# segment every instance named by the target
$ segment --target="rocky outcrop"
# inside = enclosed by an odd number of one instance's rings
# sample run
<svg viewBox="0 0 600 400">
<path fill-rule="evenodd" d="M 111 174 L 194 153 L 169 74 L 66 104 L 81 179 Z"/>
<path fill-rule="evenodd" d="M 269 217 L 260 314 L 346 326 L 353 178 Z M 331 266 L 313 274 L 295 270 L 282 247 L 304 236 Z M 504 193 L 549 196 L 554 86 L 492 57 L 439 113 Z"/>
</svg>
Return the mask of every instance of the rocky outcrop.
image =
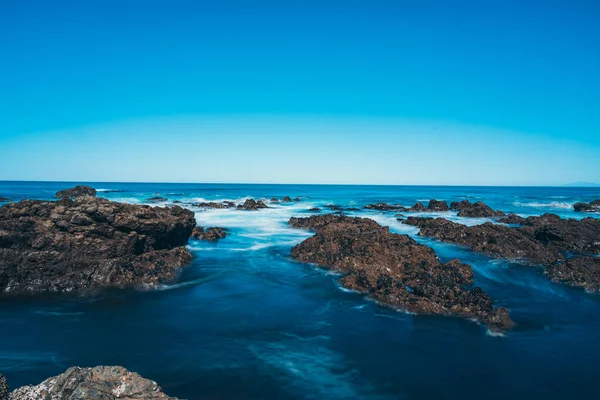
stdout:
<svg viewBox="0 0 600 400">
<path fill-rule="evenodd" d="M 1 373 L 0 375 L 0 400 L 8 400 L 9 392 L 9 387 L 7 382 L 5 378 Z"/>
<path fill-rule="evenodd" d="M 10 202 L 11 200 L 11 199 L 4 197 L 0 196 L 0 202 Z"/>
<path fill-rule="evenodd" d="M 600 292 L 600 258 L 594 257 L 577 257 L 579 258 L 570 259 L 563 263 L 556 263 L 547 267 L 545 271 L 547 276 L 553 281 L 559 283 L 567 284 L 571 286 L 580 287 L 591 292 Z"/>
<path fill-rule="evenodd" d="M 288 222 L 292 227 L 312 229 L 317 234 L 292 248 L 291 255 L 297 260 L 314 263 L 345 274 L 340 281 L 344 287 L 368 294 L 380 302 L 416 313 L 454 315 L 478 319 L 494 329 L 505 329 L 513 325 L 506 309 L 493 307 L 491 298 L 480 288 L 465 288 L 473 283 L 473 273 L 471 267 L 456 260 L 443 264 L 432 249 L 418 243 L 408 236 L 391 233 L 387 227 L 381 226 L 371 219 L 329 215 L 293 218 Z"/>
<path fill-rule="evenodd" d="M 509 224 L 514 225 L 520 225 L 526 222 L 526 219 L 514 213 L 511 213 L 507 215 L 498 219 L 497 221 L 501 223 Z"/>
<path fill-rule="evenodd" d="M 250 198 L 246 199 L 244 203 L 237 206 L 237 209 L 244 210 L 256 210 L 265 208 L 269 208 L 268 207 L 262 200 L 255 201 L 254 199 Z"/>
<path fill-rule="evenodd" d="M 227 229 L 220 227 L 216 227 L 204 228 L 199 226 L 195 226 L 192 232 L 191 237 L 199 240 L 214 241 L 225 238 L 228 234 Z"/>
<path fill-rule="evenodd" d="M 275 198 L 271 198 L 270 201 L 272 203 L 278 203 L 280 202 L 279 199 Z"/>
<path fill-rule="evenodd" d="M 91 368 L 72 367 L 62 374 L 48 379 L 35 386 L 25 386 L 14 391 L 10 395 L 10 400 L 80 400 L 89 399 L 106 400 L 163 399 L 178 400 L 165 394 L 156 382 L 142 377 L 136 373 L 131 372 L 120 366 L 99 366 Z"/>
<path fill-rule="evenodd" d="M 596 258 L 587 256 L 600 254 L 600 219 L 586 218 L 581 220 L 563 219 L 553 214 L 545 214 L 538 217 L 527 217 L 518 228 L 489 223 L 469 227 L 440 218 L 435 219 L 410 217 L 403 222 L 420 228 L 419 235 L 434 237 L 443 241 L 462 244 L 473 250 L 485 253 L 494 257 L 499 257 L 546 267 L 547 275 L 555 281 L 585 288 L 589 290 L 597 290 L 598 274 Z"/>
<path fill-rule="evenodd" d="M 220 203 L 214 202 L 208 202 L 192 203 L 191 205 L 194 207 L 204 208 L 219 209 L 233 208 L 237 205 L 233 202 L 225 201 Z"/>
<path fill-rule="evenodd" d="M 320 212 L 321 210 L 321 208 L 317 207 L 314 207 L 310 208 L 306 211 L 313 212 Z"/>
<path fill-rule="evenodd" d="M 459 202 L 452 202 L 449 209 L 453 210 L 458 211 L 458 216 L 463 217 L 485 218 L 488 217 L 500 217 L 505 215 L 505 213 L 501 211 L 495 210 L 490 207 L 483 202 L 479 201 L 472 203 L 468 200 L 464 200 Z"/>
<path fill-rule="evenodd" d="M 147 202 L 163 202 L 168 201 L 168 198 L 160 197 L 161 196 L 156 196 L 147 199 Z"/>
<path fill-rule="evenodd" d="M 65 199 L 54 202 L 25 200 L 0 207 L 0 292 L 11 293 L 49 291 L 55 292 L 90 289 L 99 287 L 150 286 L 176 278 L 178 268 L 191 261 L 191 255 L 184 247 L 195 225 L 194 212 L 176 206 L 166 208 L 118 203 L 101 198 L 86 196 L 74 200 Z"/>
<path fill-rule="evenodd" d="M 423 212 L 427 211 L 427 209 L 422 203 L 418 202 L 411 207 L 407 210 L 403 210 L 405 211 L 410 212 Z"/>
<path fill-rule="evenodd" d="M 381 202 L 379 203 L 369 204 L 364 207 L 366 209 L 382 211 L 401 210 L 406 210 L 406 208 L 400 205 L 392 205 L 385 203 Z"/>
<path fill-rule="evenodd" d="M 592 201 L 590 203 L 586 203 L 580 202 L 574 204 L 573 207 L 575 212 L 600 212 L 600 199 Z"/>
<path fill-rule="evenodd" d="M 284 202 L 292 202 L 292 200 L 289 196 L 285 196 L 282 200 Z"/>
<path fill-rule="evenodd" d="M 431 199 L 428 204 L 427 211 L 435 212 L 439 212 L 448 211 L 449 209 L 448 204 L 444 201 L 440 201 L 433 199 Z"/>
<path fill-rule="evenodd" d="M 62 190 L 56 193 L 56 198 L 65 199 L 71 199 L 84 196 L 96 196 L 97 191 L 93 187 L 82 185 L 80 185 L 73 188 Z"/>
</svg>

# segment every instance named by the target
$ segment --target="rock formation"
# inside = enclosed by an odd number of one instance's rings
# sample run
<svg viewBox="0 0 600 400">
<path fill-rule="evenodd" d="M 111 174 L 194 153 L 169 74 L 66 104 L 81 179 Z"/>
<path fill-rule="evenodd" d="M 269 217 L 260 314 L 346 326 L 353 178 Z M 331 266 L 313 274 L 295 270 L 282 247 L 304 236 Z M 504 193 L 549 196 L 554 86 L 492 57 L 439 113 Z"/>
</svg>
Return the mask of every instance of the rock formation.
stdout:
<svg viewBox="0 0 600 400">
<path fill-rule="evenodd" d="M 428 204 L 427 211 L 436 212 L 440 212 L 447 211 L 450 209 L 445 201 L 440 201 L 433 199 L 431 199 Z"/>
<path fill-rule="evenodd" d="M 83 196 L 74 200 L 64 199 L 55 202 L 27 200 L 0 206 L 0 291 L 13 293 L 47 291 L 57 292 L 105 287 L 152 285 L 175 278 L 178 268 L 191 260 L 191 254 L 184 248 L 195 224 L 194 213 L 177 206 L 166 208 L 118 203 L 101 198 Z"/>
<path fill-rule="evenodd" d="M 9 396 L 9 387 L 6 380 L 2 374 L 0 374 L 0 400 L 8 400 Z"/>
<path fill-rule="evenodd" d="M 35 386 L 25 386 L 15 390 L 10 395 L 10 400 L 82 400 L 86 399 L 109 400 L 136 400 L 163 399 L 178 400 L 165 394 L 156 382 L 146 379 L 137 374 L 118 366 L 99 366 L 91 368 L 72 367 L 62 374 L 48 379 Z"/>
<path fill-rule="evenodd" d="M 199 226 L 195 226 L 192 232 L 191 237 L 199 240 L 216 241 L 225 238 L 228 234 L 227 229 L 220 227 L 216 227 L 204 228 Z"/>
<path fill-rule="evenodd" d="M 480 288 L 465 289 L 474 282 L 472 268 L 456 259 L 445 264 L 441 263 L 436 253 L 429 247 L 419 244 L 407 235 L 394 234 L 371 219 L 329 215 L 290 219 L 289 224 L 294 227 L 311 229 L 317 234 L 292 248 L 292 256 L 300 261 L 314 263 L 345 274 L 340 282 L 344 287 L 368 294 L 380 302 L 405 309 L 412 312 L 428 314 L 456 315 L 478 319 L 494 329 L 505 329 L 513 325 L 506 309 L 493 307 L 491 298 Z"/>
<path fill-rule="evenodd" d="M 502 223 L 514 225 L 520 225 L 526 222 L 526 219 L 514 213 L 511 213 L 507 215 L 498 219 L 497 221 Z"/>
<path fill-rule="evenodd" d="M 567 284 L 571 286 L 580 287 L 591 292 L 600 292 L 600 258 L 594 257 L 577 257 L 579 258 L 570 259 L 562 263 L 556 263 L 547 267 L 545 271 L 547 276 L 553 281 L 559 283 Z"/>
<path fill-rule="evenodd" d="M 600 212 L 600 199 L 592 201 L 590 203 L 586 203 L 580 202 L 574 204 L 573 207 L 575 212 Z"/>
<path fill-rule="evenodd" d="M 168 198 L 160 197 L 161 196 L 156 196 L 147 199 L 148 202 L 163 202 L 168 201 Z"/>
<path fill-rule="evenodd" d="M 84 196 L 96 196 L 97 191 L 93 187 L 82 185 L 80 185 L 73 188 L 62 190 L 56 193 L 56 198 L 65 199 L 71 199 Z"/>
<path fill-rule="evenodd" d="M 214 202 L 206 202 L 194 203 L 190 204 L 194 207 L 205 208 L 221 209 L 232 208 L 236 207 L 235 203 L 233 202 L 225 201 L 220 203 Z"/>
<path fill-rule="evenodd" d="M 269 208 L 268 207 L 262 200 L 255 201 L 254 199 L 250 198 L 246 199 L 244 203 L 237 206 L 237 209 L 244 210 L 256 210 L 265 208 Z"/>
<path fill-rule="evenodd" d="M 0 195 L 0 202 L 9 202 L 12 200 L 10 199 L 5 197 L 1 197 Z"/>
<path fill-rule="evenodd" d="M 364 207 L 366 209 L 383 211 L 396 210 L 407 210 L 406 208 L 400 205 L 391 205 L 386 203 L 380 202 L 381 203 L 369 204 Z"/>
<path fill-rule="evenodd" d="M 458 216 L 465 217 L 485 218 L 486 217 L 500 217 L 505 215 L 504 212 L 495 210 L 490 207 L 484 203 L 480 201 L 472 203 L 468 200 L 464 200 L 459 202 L 452 202 L 449 209 L 453 210 L 458 211 Z"/>
</svg>

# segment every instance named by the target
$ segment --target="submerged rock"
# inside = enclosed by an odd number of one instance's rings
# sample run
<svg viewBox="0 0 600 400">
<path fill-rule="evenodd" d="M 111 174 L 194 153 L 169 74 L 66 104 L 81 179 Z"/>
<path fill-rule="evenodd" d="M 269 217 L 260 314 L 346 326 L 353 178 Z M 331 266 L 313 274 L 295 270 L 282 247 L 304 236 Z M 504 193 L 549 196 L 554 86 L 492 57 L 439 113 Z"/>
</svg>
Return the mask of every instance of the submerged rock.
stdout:
<svg viewBox="0 0 600 400">
<path fill-rule="evenodd" d="M 364 207 L 366 209 L 383 211 L 396 210 L 407 210 L 406 208 L 400 205 L 391 205 L 386 203 L 380 202 L 381 203 L 369 204 Z"/>
<path fill-rule="evenodd" d="M 89 186 L 82 185 L 78 185 L 78 186 L 60 191 L 56 193 L 56 198 L 65 199 L 71 199 L 84 196 L 96 196 L 97 191 L 93 188 Z"/>
<path fill-rule="evenodd" d="M 244 203 L 237 206 L 237 209 L 246 210 L 256 210 L 265 208 L 269 208 L 268 207 L 262 200 L 255 201 L 254 199 L 250 198 L 246 199 Z"/>
<path fill-rule="evenodd" d="M 496 217 L 500 217 L 505 215 L 505 213 L 501 211 L 495 210 L 490 207 L 483 202 L 479 201 L 472 203 L 468 200 L 464 200 L 459 202 L 452 202 L 450 206 L 451 210 L 459 211 L 457 215 L 461 217 L 472 217 L 477 218 Z"/>
<path fill-rule="evenodd" d="M 167 208 L 118 203 L 101 198 L 85 196 L 74 200 L 64 199 L 57 202 L 25 200 L 0 207 L 0 292 L 14 293 L 48 291 L 56 292 L 110 287 L 153 285 L 176 278 L 178 268 L 191 261 L 191 255 L 184 247 L 195 225 L 194 212 L 175 206 Z"/>
<path fill-rule="evenodd" d="M 168 201 L 168 198 L 160 197 L 161 196 L 156 196 L 147 199 L 148 202 L 163 202 Z"/>
<path fill-rule="evenodd" d="M 313 216 L 306 218 L 293 218 L 288 222 L 293 227 L 311 229 L 317 233 L 296 246 L 291 250 L 291 255 L 300 261 L 314 263 L 346 274 L 340 281 L 344 287 L 366 293 L 380 302 L 405 309 L 412 312 L 428 314 L 457 315 L 477 319 L 494 329 L 508 329 L 512 323 L 505 308 L 494 308 L 490 297 L 478 287 L 468 289 L 464 286 L 473 284 L 473 273 L 471 267 L 456 260 L 443 264 L 432 249 L 415 241 L 407 235 L 394 234 L 371 219 L 329 215 Z"/>
<path fill-rule="evenodd" d="M 7 382 L 5 378 L 1 373 L 0 376 L 0 400 L 8 400 L 9 398 L 9 392 L 10 390 Z"/>
<path fill-rule="evenodd" d="M 201 240 L 214 241 L 225 238 L 228 234 L 227 229 L 220 227 L 216 227 L 204 228 L 199 226 L 195 226 L 190 237 Z"/>
<path fill-rule="evenodd" d="M 11 200 L 11 199 L 4 197 L 0 196 L 0 202 L 10 202 Z"/>
<path fill-rule="evenodd" d="M 208 202 L 194 203 L 190 204 L 194 207 L 205 208 L 221 209 L 232 208 L 236 207 L 235 203 L 226 201 L 221 203 L 213 202 Z"/>
<path fill-rule="evenodd" d="M 314 207 L 310 208 L 306 211 L 313 212 L 320 212 L 321 210 L 321 208 L 317 207 Z"/>
<path fill-rule="evenodd" d="M 280 202 L 279 199 L 275 198 L 271 198 L 270 201 L 272 203 L 278 203 Z"/>
<path fill-rule="evenodd" d="M 17 389 L 10 394 L 10 400 L 82 400 L 86 399 L 109 400 L 123 399 L 127 400 L 142 399 L 163 399 L 178 400 L 165 394 L 157 383 L 119 366 L 99 366 L 91 368 L 72 367 L 62 374 L 48 379 L 37 385 L 27 386 Z"/>
<path fill-rule="evenodd" d="M 600 199 L 592 201 L 590 203 L 586 203 L 580 202 L 574 204 L 573 207 L 575 212 L 600 212 Z"/>
</svg>

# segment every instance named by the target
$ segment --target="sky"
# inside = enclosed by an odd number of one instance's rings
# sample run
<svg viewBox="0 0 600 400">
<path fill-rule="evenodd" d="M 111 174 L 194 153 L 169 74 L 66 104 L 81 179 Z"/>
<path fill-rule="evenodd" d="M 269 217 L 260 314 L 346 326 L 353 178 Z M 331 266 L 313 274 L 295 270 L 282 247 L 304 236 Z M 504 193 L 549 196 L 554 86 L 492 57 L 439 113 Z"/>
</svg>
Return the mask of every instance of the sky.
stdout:
<svg viewBox="0 0 600 400">
<path fill-rule="evenodd" d="M 390 0 L 184 1 L 56 1 L 0 0 L 0 180 L 291 183 L 511 185 L 559 185 L 577 181 L 600 182 L 600 1 L 519 1 L 505 0 L 471 1 Z"/>
</svg>

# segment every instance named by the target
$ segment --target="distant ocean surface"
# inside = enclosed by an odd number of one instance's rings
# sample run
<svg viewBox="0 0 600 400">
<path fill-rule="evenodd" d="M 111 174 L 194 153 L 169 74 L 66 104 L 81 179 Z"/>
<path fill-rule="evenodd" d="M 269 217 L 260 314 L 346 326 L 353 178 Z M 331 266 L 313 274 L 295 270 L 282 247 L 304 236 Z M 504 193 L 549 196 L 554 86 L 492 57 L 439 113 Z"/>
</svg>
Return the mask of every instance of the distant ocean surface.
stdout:
<svg viewBox="0 0 600 400">
<path fill-rule="evenodd" d="M 386 307 L 339 287 L 336 276 L 316 267 L 290 260 L 290 248 L 312 234 L 286 226 L 290 216 L 308 216 L 307 209 L 331 204 L 360 208 L 372 202 L 397 203 L 410 206 L 419 200 L 426 204 L 430 199 L 483 201 L 493 208 L 526 216 L 551 212 L 570 219 L 593 215 L 572 212 L 572 203 L 600 198 L 600 188 L 270 185 L 199 184 L 91 183 L 102 197 L 121 202 L 142 203 L 157 194 L 171 201 L 194 202 L 304 196 L 300 202 L 280 204 L 261 211 L 195 210 L 198 225 L 229 227 L 231 235 L 217 244 L 191 240 L 188 247 L 195 257 L 178 282 L 153 291 L 111 290 L 84 297 L 76 294 L 49 295 L 0 300 L 0 369 L 13 387 L 38 383 L 73 366 L 120 365 L 158 382 L 169 395 L 191 399 L 536 399 L 598 398 L 600 377 L 600 296 L 548 281 L 539 270 L 489 258 L 455 246 L 416 236 L 416 228 L 398 223 L 393 213 L 362 210 L 346 214 L 369 217 L 399 233 L 408 234 L 435 249 L 443 260 L 459 258 L 473 266 L 476 283 L 494 298 L 495 304 L 507 307 L 518 326 L 503 336 L 492 335 L 483 325 L 459 318 L 413 315 Z M 0 182 L 0 196 L 12 199 L 52 199 L 55 192 L 76 184 L 55 182 Z M 484 223 L 486 219 L 457 218 L 454 212 L 433 214 L 470 224 Z"/>
</svg>

